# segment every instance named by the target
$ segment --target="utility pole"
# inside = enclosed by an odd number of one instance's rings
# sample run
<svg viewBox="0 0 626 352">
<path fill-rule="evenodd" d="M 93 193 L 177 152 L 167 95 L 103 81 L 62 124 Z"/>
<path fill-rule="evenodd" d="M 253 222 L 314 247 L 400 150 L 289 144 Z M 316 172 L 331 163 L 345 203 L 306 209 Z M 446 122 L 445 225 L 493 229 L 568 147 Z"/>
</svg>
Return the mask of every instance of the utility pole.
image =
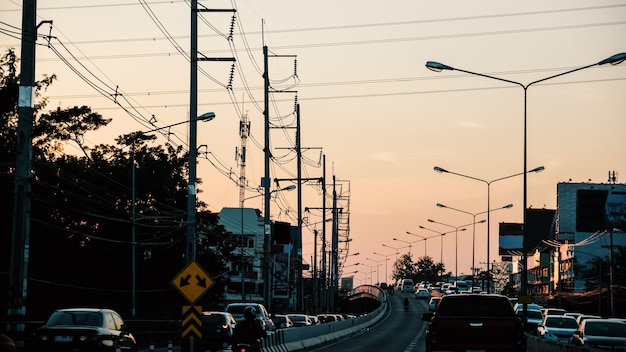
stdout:
<svg viewBox="0 0 626 352">
<path fill-rule="evenodd" d="M 197 73 L 199 61 L 230 61 L 234 62 L 235 58 L 210 58 L 203 56 L 198 58 L 198 38 L 197 17 L 199 12 L 234 12 L 237 10 L 231 9 L 208 9 L 206 8 L 198 9 L 198 0 L 191 0 L 191 12 L 190 71 L 190 88 L 189 145 L 188 186 L 186 240 L 186 262 L 188 263 L 196 259 L 196 212 L 197 190 L 197 124 L 198 118 L 197 107 L 198 85 Z"/>
<path fill-rule="evenodd" d="M 24 0 L 22 14 L 21 66 L 18 102 L 18 126 L 16 146 L 16 160 L 14 194 L 14 209 L 12 229 L 10 279 L 10 295 L 8 305 L 8 318 L 16 324 L 7 326 L 7 330 L 13 333 L 17 350 L 23 350 L 25 339 L 25 323 L 28 275 L 31 197 L 32 161 L 32 139 L 34 116 L 35 62 L 35 46 L 37 33 L 36 18 L 36 0 Z"/>
</svg>

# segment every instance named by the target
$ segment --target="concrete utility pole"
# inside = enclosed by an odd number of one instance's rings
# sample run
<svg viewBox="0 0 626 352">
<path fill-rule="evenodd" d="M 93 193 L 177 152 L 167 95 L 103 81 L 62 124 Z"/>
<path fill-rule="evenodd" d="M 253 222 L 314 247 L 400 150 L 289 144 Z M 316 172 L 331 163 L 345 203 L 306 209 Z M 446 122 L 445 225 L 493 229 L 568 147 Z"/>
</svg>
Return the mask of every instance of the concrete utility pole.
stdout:
<svg viewBox="0 0 626 352">
<path fill-rule="evenodd" d="M 23 0 L 21 55 L 21 64 L 18 103 L 18 127 L 16 145 L 16 159 L 14 193 L 14 208 L 12 230 L 10 276 L 9 281 L 10 295 L 8 305 L 8 318 L 17 324 L 7 326 L 7 331 L 11 332 L 14 337 L 17 349 L 23 351 L 25 338 L 25 328 L 24 324 L 26 312 L 29 251 L 32 166 L 32 139 L 34 115 L 35 57 L 35 46 L 37 33 L 36 18 L 36 0 Z"/>
<path fill-rule="evenodd" d="M 186 262 L 188 263 L 196 259 L 196 212 L 197 190 L 197 124 L 198 118 L 197 109 L 198 83 L 197 74 L 199 61 L 230 61 L 234 62 L 235 58 L 210 58 L 203 55 L 200 59 L 198 56 L 198 37 L 197 18 L 198 12 L 234 12 L 237 10 L 231 9 L 208 9 L 206 8 L 198 9 L 198 0 L 191 0 L 191 13 L 190 70 L 190 85 L 189 148 L 188 185 L 186 241 Z"/>
</svg>

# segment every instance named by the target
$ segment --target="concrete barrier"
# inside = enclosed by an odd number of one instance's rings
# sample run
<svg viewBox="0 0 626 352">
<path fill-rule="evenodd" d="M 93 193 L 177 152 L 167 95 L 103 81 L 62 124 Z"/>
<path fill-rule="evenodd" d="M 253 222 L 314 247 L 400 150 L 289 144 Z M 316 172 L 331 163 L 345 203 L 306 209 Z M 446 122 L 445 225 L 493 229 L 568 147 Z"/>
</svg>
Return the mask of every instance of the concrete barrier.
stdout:
<svg viewBox="0 0 626 352">
<path fill-rule="evenodd" d="M 604 350 L 593 348 L 577 346 L 570 344 L 548 341 L 540 337 L 527 334 L 527 352 L 543 352 L 547 351 L 554 352 L 603 352 L 601 351 L 607 352 Z"/>
<path fill-rule="evenodd" d="M 270 335 L 262 341 L 262 350 L 265 352 L 285 352 L 300 351 L 338 339 L 361 331 L 373 325 L 383 317 L 390 307 L 385 301 L 381 306 L 372 312 L 365 315 L 349 319 L 310 326 L 280 330 Z"/>
</svg>

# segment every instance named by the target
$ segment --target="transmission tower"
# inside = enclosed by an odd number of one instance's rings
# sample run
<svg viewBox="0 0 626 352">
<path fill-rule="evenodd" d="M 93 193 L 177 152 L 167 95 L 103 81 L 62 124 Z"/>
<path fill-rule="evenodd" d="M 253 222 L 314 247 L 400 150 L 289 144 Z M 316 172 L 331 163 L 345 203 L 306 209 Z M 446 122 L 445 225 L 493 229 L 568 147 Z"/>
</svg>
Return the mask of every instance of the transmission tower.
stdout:
<svg viewBox="0 0 626 352">
<path fill-rule="evenodd" d="M 240 123 L 240 147 L 236 151 L 236 159 L 240 168 L 239 187 L 239 201 L 242 208 L 244 204 L 246 181 L 245 171 L 246 161 L 246 149 L 247 139 L 250 133 L 250 123 L 248 120 L 248 116 L 246 111 L 242 116 Z"/>
</svg>

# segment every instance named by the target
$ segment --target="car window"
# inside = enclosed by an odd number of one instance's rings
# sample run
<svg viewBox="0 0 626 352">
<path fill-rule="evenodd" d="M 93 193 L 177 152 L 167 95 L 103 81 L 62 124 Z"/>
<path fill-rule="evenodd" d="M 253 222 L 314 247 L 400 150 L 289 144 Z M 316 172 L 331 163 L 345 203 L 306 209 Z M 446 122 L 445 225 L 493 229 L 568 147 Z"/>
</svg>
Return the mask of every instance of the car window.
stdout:
<svg viewBox="0 0 626 352">
<path fill-rule="evenodd" d="M 119 330 L 123 330 L 124 328 L 124 322 L 120 315 L 116 313 L 112 313 L 115 325 L 116 325 L 118 331 Z"/>
<path fill-rule="evenodd" d="M 101 315 L 96 312 L 84 312 L 77 311 L 73 312 L 56 312 L 51 316 L 46 325 L 51 326 L 67 325 L 72 326 L 101 326 L 102 322 Z"/>
<path fill-rule="evenodd" d="M 579 326 L 578 325 L 574 319 L 565 319 L 557 317 L 547 317 L 546 320 L 545 326 L 551 327 L 566 328 L 576 328 Z"/>
<path fill-rule="evenodd" d="M 105 315 L 104 313 L 105 325 L 108 329 L 115 330 L 119 329 L 116 327 L 115 320 L 112 313 L 107 313 Z"/>
<path fill-rule="evenodd" d="M 622 337 L 626 337 L 626 324 L 619 324 L 604 322 L 587 322 L 585 328 L 585 332 L 587 335 L 602 336 Z"/>
</svg>

